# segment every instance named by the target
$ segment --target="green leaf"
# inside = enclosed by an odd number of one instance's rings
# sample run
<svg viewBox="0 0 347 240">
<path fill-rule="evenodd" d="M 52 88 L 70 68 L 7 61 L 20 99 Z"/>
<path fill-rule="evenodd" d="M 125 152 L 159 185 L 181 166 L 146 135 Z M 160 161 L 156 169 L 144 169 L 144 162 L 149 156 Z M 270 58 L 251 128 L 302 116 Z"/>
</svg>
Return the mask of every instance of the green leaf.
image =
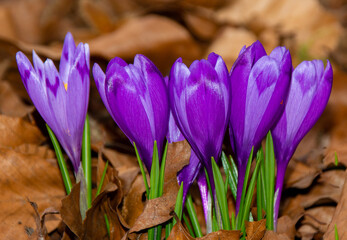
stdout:
<svg viewBox="0 0 347 240">
<path fill-rule="evenodd" d="M 224 170 L 227 177 L 226 181 L 226 185 L 228 185 L 227 183 L 229 182 L 229 184 L 234 199 L 236 199 L 237 189 L 237 168 L 236 171 L 236 177 L 235 174 L 235 170 L 230 164 L 224 152 L 222 152 L 221 159 Z M 232 162 L 234 161 L 232 160 L 231 160 Z M 236 168 L 236 165 L 235 166 Z"/>
<path fill-rule="evenodd" d="M 107 160 L 102 174 L 99 185 L 97 191 L 96 196 L 98 196 L 100 194 L 104 181 L 106 175 L 109 162 L 108 160 Z"/>
<path fill-rule="evenodd" d="M 183 220 L 185 224 L 188 229 L 189 232 L 191 236 L 195 238 L 196 237 L 194 233 L 193 229 L 186 215 L 184 214 L 182 215 L 183 219 Z"/>
<path fill-rule="evenodd" d="M 215 211 L 213 211 L 212 224 L 212 231 L 215 232 L 219 231 L 220 229 L 219 230 L 219 225 L 217 221 Z"/>
<path fill-rule="evenodd" d="M 91 206 L 92 202 L 92 166 L 91 157 L 90 136 L 90 129 L 89 118 L 87 114 L 85 121 L 83 134 L 82 147 L 82 165 L 86 184 L 87 196 L 87 204 L 88 210 Z"/>
<path fill-rule="evenodd" d="M 64 184 L 67 194 L 70 194 L 72 187 L 72 185 L 68 170 L 66 163 L 61 150 L 60 145 L 58 141 L 53 132 L 47 124 L 46 123 L 46 127 L 51 140 L 55 151 L 58 163 L 63 180 Z"/>
<path fill-rule="evenodd" d="M 336 223 L 334 227 L 335 233 L 335 240 L 339 240 L 338 232 Z"/>
<path fill-rule="evenodd" d="M 135 151 L 136 155 L 139 165 L 141 172 L 144 182 L 146 189 L 147 200 L 150 196 L 150 192 L 148 184 L 146 175 L 142 161 L 140 157 L 137 149 L 136 144 L 134 141 L 133 144 Z"/>
<path fill-rule="evenodd" d="M 107 232 L 109 237 L 110 237 L 110 226 L 108 218 L 106 214 L 104 214 L 104 217 L 106 225 Z"/>
<path fill-rule="evenodd" d="M 182 215 L 183 203 L 183 184 L 185 183 L 181 182 L 181 185 L 177 195 L 175 206 L 175 209 L 174 210 L 179 219 L 181 220 Z M 173 227 L 176 223 L 176 220 L 174 217 L 173 222 Z"/>
<path fill-rule="evenodd" d="M 233 211 L 231 214 L 231 222 L 232 230 L 236 230 L 236 225 L 235 214 Z"/>
<path fill-rule="evenodd" d="M 264 190 L 262 187 L 261 171 L 262 169 L 262 162 L 261 162 L 260 169 L 260 171 L 258 175 L 257 176 L 256 190 L 257 198 L 257 219 L 258 221 L 262 219 L 262 213 L 263 205 L 262 201 L 263 197 L 262 195 L 265 195 Z M 257 161 L 263 161 L 263 154 L 261 149 L 259 149 L 257 153 Z"/>
<path fill-rule="evenodd" d="M 224 184 L 222 176 L 218 166 L 215 161 L 213 157 L 211 159 L 212 164 L 212 168 L 215 186 L 216 190 L 217 200 L 218 201 L 221 212 L 222 221 L 224 230 L 231 230 L 230 222 L 228 213 L 229 213 L 227 202 L 227 198 L 226 193 L 224 189 Z"/>
<path fill-rule="evenodd" d="M 163 155 L 160 169 L 159 184 L 159 197 L 162 196 L 163 192 L 164 180 L 165 173 L 166 159 L 168 146 L 168 142 L 166 142 L 166 143 Z"/>
<path fill-rule="evenodd" d="M 239 211 L 236 222 L 237 228 L 237 229 L 241 229 L 240 228 L 242 224 L 242 217 L 245 210 L 244 201 L 246 193 L 248 182 L 248 180 L 250 172 L 251 164 L 253 157 L 253 153 L 254 147 L 252 147 L 251 152 L 248 159 L 246 170 L 243 187 L 241 198 L 240 208 Z"/>
<path fill-rule="evenodd" d="M 266 190 L 267 198 L 266 225 L 268 230 L 273 230 L 274 228 L 273 220 L 274 202 L 274 195 L 275 173 L 275 161 L 274 152 L 273 141 L 270 130 L 266 138 L 266 147 L 265 164 L 265 168 Z"/>
<path fill-rule="evenodd" d="M 154 141 L 153 154 L 151 170 L 150 175 L 150 198 L 148 199 L 154 199 L 158 197 L 159 195 L 159 180 L 160 176 L 159 167 L 159 159 L 158 152 L 157 143 L 158 142 Z"/>
<path fill-rule="evenodd" d="M 334 153 L 335 159 L 335 166 L 338 166 L 338 162 L 339 164 L 337 153 L 336 152 Z"/>
<path fill-rule="evenodd" d="M 256 180 L 258 176 L 260 166 L 261 162 L 261 159 L 257 159 L 256 167 L 255 168 L 248 188 L 246 198 L 245 196 L 245 201 L 243 215 L 241 221 L 241 229 L 243 229 L 247 218 L 250 214 L 250 207 L 252 199 L 255 186 Z"/>
<path fill-rule="evenodd" d="M 204 236 L 202 234 L 201 228 L 199 224 L 196 212 L 194 208 L 194 207 L 191 195 L 189 193 L 187 196 L 185 207 L 186 206 L 187 211 L 189 215 L 190 220 L 192 224 L 195 234 L 196 237 L 200 237 Z"/>
</svg>

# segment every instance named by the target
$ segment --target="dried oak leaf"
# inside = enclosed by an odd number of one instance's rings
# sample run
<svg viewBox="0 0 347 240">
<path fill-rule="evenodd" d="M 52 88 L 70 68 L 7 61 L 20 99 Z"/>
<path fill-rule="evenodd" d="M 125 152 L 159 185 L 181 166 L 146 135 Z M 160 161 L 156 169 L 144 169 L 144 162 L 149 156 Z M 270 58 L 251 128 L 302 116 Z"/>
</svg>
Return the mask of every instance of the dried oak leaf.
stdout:
<svg viewBox="0 0 347 240">
<path fill-rule="evenodd" d="M 2 114 L 13 117 L 23 117 L 32 112 L 33 112 L 34 108 L 33 106 L 29 106 L 23 103 L 21 99 L 18 96 L 13 90 L 9 83 L 2 81 L 0 81 L 0 114 Z"/>
<path fill-rule="evenodd" d="M 309 166 L 294 159 L 293 159 L 289 162 L 288 167 L 286 172 L 285 183 L 285 188 L 297 188 L 301 189 L 309 187 L 312 183 L 315 178 L 319 175 L 320 171 L 320 170 L 312 166 Z"/>
<path fill-rule="evenodd" d="M 0 220 L 2 224 L 0 224 L 0 239 L 10 239 L 25 240 L 34 233 L 34 229 L 36 229 L 34 211 L 27 202 L 28 197 L 32 201 L 37 203 L 39 212 L 42 212 L 49 207 L 60 208 L 60 201 L 65 195 L 64 187 L 56 161 L 50 161 L 38 154 L 23 154 L 21 148 L 15 149 L 11 149 L 0 147 L 0 184 L 2 192 L 0 196 Z M 45 224 L 48 232 L 56 229 L 60 221 L 56 216 L 48 216 Z"/>
<path fill-rule="evenodd" d="M 334 231 L 335 223 L 338 231 L 339 239 L 345 239 L 347 236 L 347 228 L 346 230 L 347 222 L 347 217 L 346 219 L 347 213 L 347 208 L 346 204 L 347 200 L 347 172 L 344 172 L 345 180 L 344 186 L 343 187 L 340 201 L 339 201 L 332 219 L 331 223 L 330 223 L 326 232 L 324 235 L 324 239 L 331 240 L 335 239 L 335 229 Z"/>
<path fill-rule="evenodd" d="M 266 221 L 267 220 L 263 219 L 259 221 L 250 222 L 246 222 L 246 240 L 258 240 L 262 239 L 265 233 L 266 229 Z"/>
<path fill-rule="evenodd" d="M 107 59 L 110 59 L 116 56 L 132 61 L 133 56 L 139 53 L 143 54 L 149 57 L 152 61 L 158 65 L 159 69 L 166 69 L 162 72 L 168 71 L 170 68 L 172 63 L 179 57 L 193 61 L 200 56 L 200 50 L 187 30 L 174 21 L 168 18 L 155 15 L 149 15 L 132 19 L 126 22 L 113 32 L 101 35 L 89 41 L 91 55 L 97 56 L 101 56 Z M 165 56 L 165 60 L 163 60 L 163 56 Z"/>
<path fill-rule="evenodd" d="M 120 188 L 121 182 L 115 177 L 112 181 L 107 184 L 102 192 L 93 200 L 91 208 L 86 212 L 86 217 L 82 223 L 79 207 L 80 189 L 80 185 L 76 184 L 69 195 L 63 199 L 62 203 L 61 214 L 63 221 L 76 236 L 83 240 L 102 239 L 109 239 L 106 227 L 105 218 L 105 214 L 107 215 L 110 225 L 110 239 L 119 239 L 123 236 L 125 232 L 122 227 L 116 210 L 122 198 L 123 193 Z"/>
<path fill-rule="evenodd" d="M 44 141 L 45 139 L 40 130 L 34 125 L 20 118 L 8 117 L 9 116 L 0 115 L 0 130 L 1 134 L 0 139 L 0 146 L 7 147 L 15 147 L 26 143 L 31 144 L 36 144 L 38 145 Z"/>
<path fill-rule="evenodd" d="M 173 212 L 178 190 L 178 185 L 176 176 L 178 171 L 182 169 L 183 167 L 189 163 L 190 153 L 190 147 L 186 140 L 171 144 L 169 144 L 168 148 L 165 172 L 164 192 L 163 196 L 155 199 L 149 200 L 145 206 L 143 213 L 138 217 L 134 224 L 129 231 L 129 234 L 143 230 L 157 225 L 167 221 L 172 218 L 171 213 Z"/>
<path fill-rule="evenodd" d="M 196 239 L 203 240 L 239 240 L 240 238 L 240 231 L 233 231 L 219 230 L 219 231 L 208 234 L 206 236 L 199 238 L 193 238 L 187 231 L 183 226 L 179 220 L 176 225 L 173 228 L 168 239 L 169 240 L 192 240 Z"/>
</svg>

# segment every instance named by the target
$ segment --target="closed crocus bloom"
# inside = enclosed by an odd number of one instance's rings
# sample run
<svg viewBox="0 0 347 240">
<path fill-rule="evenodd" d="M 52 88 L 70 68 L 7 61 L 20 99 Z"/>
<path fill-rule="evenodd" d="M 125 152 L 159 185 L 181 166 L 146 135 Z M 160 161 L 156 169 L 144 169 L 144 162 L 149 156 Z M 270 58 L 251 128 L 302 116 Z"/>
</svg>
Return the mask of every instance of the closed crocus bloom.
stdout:
<svg viewBox="0 0 347 240">
<path fill-rule="evenodd" d="M 213 179 L 211 161 L 211 157 L 218 160 L 221 154 L 222 144 L 229 118 L 230 104 L 229 92 L 230 90 L 230 84 L 228 80 L 228 72 L 225 64 L 222 58 L 215 53 L 211 53 L 206 60 L 194 61 L 189 68 L 184 64 L 180 58 L 175 62 L 170 72 L 169 93 L 171 110 L 174 117 L 175 121 L 181 132 L 190 144 L 194 152 L 206 169 L 212 182 L 213 189 Z"/>
<path fill-rule="evenodd" d="M 328 60 L 325 70 L 323 61 L 317 60 L 305 61 L 298 65 L 293 72 L 292 77 L 291 84 L 287 100 L 285 104 L 285 109 L 280 119 L 274 128 L 272 132 L 276 161 L 277 159 L 277 172 L 275 192 L 275 216 L 274 221 L 277 221 L 279 206 L 285 173 L 288 163 L 301 140 L 313 126 L 322 113 L 326 106 L 331 92 L 333 76 L 332 68 Z"/>
<path fill-rule="evenodd" d="M 232 147 L 237 159 L 239 175 L 238 173 L 238 180 L 236 206 L 237 213 L 239 208 L 247 161 L 252 148 L 258 149 L 262 140 L 277 121 L 284 108 L 284 102 L 288 93 L 292 67 L 290 52 L 285 47 L 278 47 L 273 50 L 270 55 L 267 55 L 261 43 L 257 41 L 247 48 L 242 49 L 238 58 L 234 64 L 230 73 L 231 85 L 231 104 L 230 127 L 230 138 Z"/>
<path fill-rule="evenodd" d="M 111 60 L 107 67 L 106 75 L 96 63 L 93 68 L 93 73 L 97 88 L 106 107 L 116 123 L 129 139 L 131 143 L 135 142 L 140 156 L 149 172 L 151 168 L 154 141 L 157 141 L 159 156 L 161 156 L 164 142 L 167 133 L 169 116 L 169 109 L 167 88 L 163 77 L 155 65 L 149 59 L 139 54 L 134 57 L 134 64 L 128 64 L 120 58 L 117 57 Z"/>
<path fill-rule="evenodd" d="M 43 63 L 33 50 L 33 67 L 29 60 L 22 52 L 18 52 L 16 56 L 17 63 L 20 74 L 25 87 L 33 103 L 40 114 L 48 125 L 54 132 L 63 148 L 72 162 L 76 175 L 80 165 L 80 156 L 84 124 L 88 107 L 90 83 L 89 76 L 89 45 L 80 43 L 76 48 L 72 35 L 68 33 L 65 38 L 60 64 L 59 73 L 52 60 L 48 59 Z"/>
</svg>

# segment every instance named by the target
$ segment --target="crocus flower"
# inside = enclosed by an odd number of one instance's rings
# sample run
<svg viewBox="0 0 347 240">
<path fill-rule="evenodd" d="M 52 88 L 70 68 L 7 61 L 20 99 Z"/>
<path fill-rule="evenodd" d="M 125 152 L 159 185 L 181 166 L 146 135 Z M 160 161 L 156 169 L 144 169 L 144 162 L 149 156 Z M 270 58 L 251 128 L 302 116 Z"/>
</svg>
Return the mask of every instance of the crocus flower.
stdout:
<svg viewBox="0 0 347 240">
<path fill-rule="evenodd" d="M 286 100 L 290 81 L 292 66 L 290 53 L 285 47 L 278 47 L 273 50 L 270 55 L 267 55 L 261 43 L 257 41 L 247 48 L 242 49 L 238 58 L 234 64 L 230 72 L 231 84 L 231 104 L 230 127 L 230 138 L 232 147 L 237 159 L 239 175 L 238 173 L 238 180 L 236 206 L 237 213 L 240 205 L 242 191 L 247 161 L 253 145 L 256 151 L 259 147 L 262 140 L 278 119 L 284 108 L 283 102 Z"/>
<path fill-rule="evenodd" d="M 16 56 L 17 63 L 20 74 L 25 87 L 33 103 L 40 114 L 56 136 L 72 163 L 76 175 L 80 165 L 80 156 L 84 124 L 88 107 L 90 83 L 89 76 L 89 45 L 81 43 L 76 47 L 71 33 L 68 33 L 65 38 L 60 64 L 59 73 L 52 60 L 48 59 L 43 63 L 33 50 L 33 67 L 29 60 L 22 52 L 18 52 Z"/>
<path fill-rule="evenodd" d="M 328 60 L 325 70 L 323 61 L 317 60 L 305 61 L 298 65 L 293 72 L 292 77 L 291 84 L 287 100 L 285 104 L 285 109 L 277 124 L 274 128 L 272 132 L 276 161 L 277 159 L 277 172 L 275 192 L 274 220 L 276 225 L 278 214 L 279 206 L 285 173 L 287 166 L 299 143 L 302 139 L 313 126 L 320 116 L 325 108 L 329 98 L 332 86 L 333 74 L 332 68 Z"/>
<path fill-rule="evenodd" d="M 151 168 L 154 141 L 157 141 L 159 156 L 161 156 L 164 142 L 168 127 L 169 113 L 169 107 L 167 89 L 163 77 L 155 65 L 149 59 L 139 54 L 134 57 L 134 64 L 128 64 L 120 58 L 116 57 L 110 61 L 107 67 L 106 74 L 102 71 L 98 64 L 94 64 L 93 73 L 97 87 L 104 104 L 116 123 L 129 139 L 131 143 L 135 142 L 140 156 L 149 172 Z"/>
<path fill-rule="evenodd" d="M 171 110 L 176 123 L 183 135 L 189 143 L 198 158 L 191 162 L 192 165 L 187 169 L 187 176 L 195 176 L 200 173 L 195 171 L 199 164 L 198 159 L 206 169 L 210 180 L 214 197 L 215 193 L 212 170 L 211 156 L 217 161 L 221 155 L 222 144 L 230 113 L 230 96 L 229 98 L 230 85 L 227 68 L 222 58 L 215 53 L 211 53 L 206 60 L 194 61 L 189 68 L 183 63 L 181 57 L 175 62 L 170 72 L 169 93 Z M 208 201 L 204 206 L 204 212 L 207 213 L 207 209 Z M 205 184 L 205 188 L 207 191 L 206 181 L 200 181 Z M 183 182 L 186 182 L 183 175 Z M 211 222 L 208 218 L 207 223 Z M 199 186 L 201 190 L 203 186 Z"/>
</svg>

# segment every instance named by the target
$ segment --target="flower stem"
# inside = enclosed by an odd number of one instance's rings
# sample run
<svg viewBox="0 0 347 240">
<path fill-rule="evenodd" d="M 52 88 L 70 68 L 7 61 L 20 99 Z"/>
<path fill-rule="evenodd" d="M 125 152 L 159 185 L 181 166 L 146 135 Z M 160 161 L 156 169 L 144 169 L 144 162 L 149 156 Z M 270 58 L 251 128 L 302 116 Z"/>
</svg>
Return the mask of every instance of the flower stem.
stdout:
<svg viewBox="0 0 347 240">
<path fill-rule="evenodd" d="M 67 194 L 70 194 L 72 187 L 72 185 L 68 170 L 66 163 L 64 159 L 63 154 L 60 147 L 59 143 L 53 132 L 47 124 L 46 123 L 46 127 L 54 148 L 55 150 L 56 155 L 58 163 L 63 180 L 64 184 Z"/>
<path fill-rule="evenodd" d="M 202 233 L 198 220 L 196 212 L 194 208 L 194 207 L 191 195 L 189 194 L 187 195 L 186 204 L 186 208 L 189 215 L 190 220 L 192 224 L 192 226 L 194 230 L 196 237 L 202 237 Z"/>
<path fill-rule="evenodd" d="M 276 185 L 275 189 L 274 204 L 274 217 L 273 221 L 274 229 L 276 232 L 278 216 L 279 212 L 280 202 L 283 188 L 284 178 L 285 177 L 286 165 L 283 168 L 283 166 L 279 164 L 277 167 Z"/>
</svg>

